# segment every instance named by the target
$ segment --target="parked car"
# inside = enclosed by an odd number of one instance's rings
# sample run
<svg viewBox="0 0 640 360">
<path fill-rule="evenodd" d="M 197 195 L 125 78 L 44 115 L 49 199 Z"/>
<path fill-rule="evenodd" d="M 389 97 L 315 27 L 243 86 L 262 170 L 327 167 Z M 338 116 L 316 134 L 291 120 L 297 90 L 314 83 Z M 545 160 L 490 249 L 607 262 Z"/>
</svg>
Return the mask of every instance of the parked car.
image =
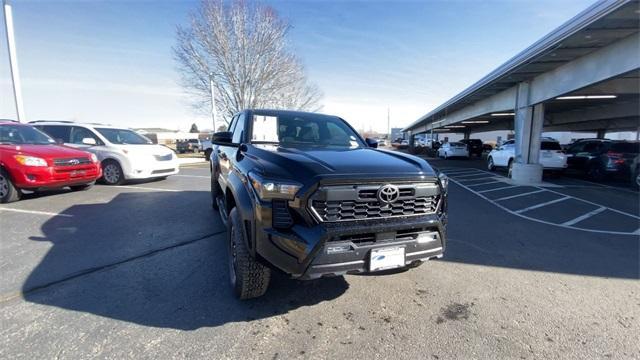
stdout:
<svg viewBox="0 0 640 360">
<path fill-rule="evenodd" d="M 199 153 L 203 148 L 202 144 L 200 140 L 196 138 L 192 139 L 182 140 L 176 142 L 176 151 L 179 153 L 184 153 L 188 152 Z"/>
<path fill-rule="evenodd" d="M 57 145 L 53 139 L 29 125 L 14 122 L 0 121 L 0 203 L 6 203 L 19 200 L 23 190 L 37 191 L 67 187 L 74 191 L 89 189 L 102 174 L 97 157 L 93 154 L 64 146 Z"/>
<path fill-rule="evenodd" d="M 483 151 L 483 152 L 487 152 L 487 153 L 491 152 L 494 148 L 494 144 L 488 142 L 484 142 L 482 147 Z"/>
<path fill-rule="evenodd" d="M 34 126 L 54 138 L 56 142 L 91 152 L 96 155 L 101 163 L 103 173 L 102 182 L 111 185 L 119 185 L 127 180 L 140 179 L 165 178 L 170 175 L 177 174 L 179 170 L 178 158 L 173 151 L 165 146 L 153 144 L 149 139 L 130 129 L 98 124 L 86 124 L 64 121 L 33 121 Z"/>
<path fill-rule="evenodd" d="M 231 285 L 237 297 L 244 299 L 260 296 L 267 290 L 272 267 L 301 280 L 351 273 L 365 273 L 394 268 L 405 268 L 417 266 L 428 260 L 442 256 L 446 244 L 445 239 L 447 180 L 432 169 L 425 160 L 398 152 L 378 149 L 375 139 L 364 139 L 345 121 L 335 116 L 289 111 L 265 110 L 246 110 L 233 117 L 228 131 L 214 134 L 214 156 L 211 163 L 211 189 L 212 205 L 219 209 L 221 217 L 227 225 L 227 243 Z"/>
<path fill-rule="evenodd" d="M 481 155 L 482 157 L 483 149 L 483 145 L 482 140 L 478 139 L 465 139 L 458 141 L 463 144 L 467 145 L 468 150 L 470 156 L 476 155 L 480 157 Z"/>
<path fill-rule="evenodd" d="M 469 152 L 466 144 L 459 142 L 449 142 L 442 144 L 438 150 L 438 156 L 442 158 L 446 159 L 454 157 L 460 157 L 469 158 Z"/>
<path fill-rule="evenodd" d="M 638 155 L 640 151 L 640 143 L 636 141 L 617 141 L 605 139 L 580 139 L 573 143 L 567 150 L 568 161 L 568 165 L 570 169 L 584 173 L 589 178 L 596 181 L 600 181 L 609 176 L 616 176 L 625 178 L 630 177 L 634 170 L 634 160 Z"/>
<path fill-rule="evenodd" d="M 387 146 L 387 142 L 386 139 L 380 138 L 378 140 L 377 138 L 378 144 L 380 147 Z"/>
<path fill-rule="evenodd" d="M 542 138 L 540 145 L 540 152 L 538 160 L 545 171 L 562 172 L 567 168 L 567 156 L 564 154 L 558 141 L 550 138 Z M 511 177 L 512 167 L 515 157 L 515 140 L 509 140 L 490 152 L 487 158 L 487 166 L 490 171 L 494 171 L 498 167 L 506 167 L 508 170 L 508 176 Z"/>
<path fill-rule="evenodd" d="M 637 189 L 640 189 L 640 155 L 637 155 L 633 160 L 631 163 L 630 168 L 631 173 L 630 174 L 630 180 L 633 187 Z"/>
</svg>

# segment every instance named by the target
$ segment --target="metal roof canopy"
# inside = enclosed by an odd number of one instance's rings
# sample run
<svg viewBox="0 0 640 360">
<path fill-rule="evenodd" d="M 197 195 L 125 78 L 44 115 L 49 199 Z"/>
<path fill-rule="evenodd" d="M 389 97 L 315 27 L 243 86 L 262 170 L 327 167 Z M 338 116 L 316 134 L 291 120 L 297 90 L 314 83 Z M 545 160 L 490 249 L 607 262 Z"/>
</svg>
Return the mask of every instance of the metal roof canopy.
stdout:
<svg viewBox="0 0 640 360">
<path fill-rule="evenodd" d="M 432 124 L 446 119 L 447 115 L 491 97 L 510 97 L 518 83 L 528 81 L 630 36 L 639 32 L 639 0 L 626 1 L 606 1 L 596 3 L 544 37 L 508 61 L 462 92 L 408 126 L 402 131 L 424 132 L 442 125 L 433 126 Z M 638 96 L 627 94 L 638 94 L 638 71 L 633 71 L 615 79 L 611 79 L 600 84 L 589 84 L 581 93 L 595 94 L 607 91 L 624 94 L 613 102 L 632 103 L 628 106 L 638 108 Z M 489 114 L 478 116 L 471 116 L 466 119 L 475 121 L 490 120 L 491 125 L 477 124 L 465 124 L 467 130 L 476 129 L 482 131 L 513 128 L 513 117 L 493 117 Z M 545 120 L 545 127 L 558 127 L 562 124 L 553 113 L 560 113 L 571 111 L 570 105 L 581 107 L 579 103 L 562 102 L 558 100 L 553 100 L 548 104 L 549 114 Z M 466 130 L 448 129 L 448 132 L 460 132 Z M 599 101 L 595 106 L 612 103 Z M 514 107 L 507 107 L 501 110 L 512 111 Z"/>
</svg>

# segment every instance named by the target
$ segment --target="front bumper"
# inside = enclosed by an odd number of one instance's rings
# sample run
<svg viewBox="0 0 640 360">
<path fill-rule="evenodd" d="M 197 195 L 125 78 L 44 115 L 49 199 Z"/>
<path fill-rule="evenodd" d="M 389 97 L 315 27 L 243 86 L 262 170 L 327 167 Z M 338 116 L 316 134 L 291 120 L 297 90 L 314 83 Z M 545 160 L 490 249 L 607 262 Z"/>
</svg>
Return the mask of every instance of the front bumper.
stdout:
<svg viewBox="0 0 640 360">
<path fill-rule="evenodd" d="M 136 160 L 130 161 L 127 165 L 123 167 L 125 178 L 129 180 L 134 179 L 146 179 L 158 177 L 163 177 L 178 174 L 179 170 L 179 164 L 176 157 L 171 160 L 166 161 L 146 160 Z"/>
<path fill-rule="evenodd" d="M 322 223 L 311 227 L 296 225 L 285 231 L 279 231 L 272 228 L 255 229 L 257 253 L 269 264 L 296 278 L 304 280 L 328 276 L 369 272 L 369 261 L 371 250 L 389 247 L 405 247 L 405 266 L 443 256 L 446 244 L 446 217 L 433 214 L 427 215 L 334 223 Z"/>
<path fill-rule="evenodd" d="M 12 170 L 13 181 L 18 188 L 29 190 L 40 190 L 55 189 L 70 186 L 81 185 L 93 182 L 102 176 L 102 172 L 101 167 L 97 164 L 86 165 L 66 168 L 48 167 L 37 167 L 25 166 Z"/>
</svg>

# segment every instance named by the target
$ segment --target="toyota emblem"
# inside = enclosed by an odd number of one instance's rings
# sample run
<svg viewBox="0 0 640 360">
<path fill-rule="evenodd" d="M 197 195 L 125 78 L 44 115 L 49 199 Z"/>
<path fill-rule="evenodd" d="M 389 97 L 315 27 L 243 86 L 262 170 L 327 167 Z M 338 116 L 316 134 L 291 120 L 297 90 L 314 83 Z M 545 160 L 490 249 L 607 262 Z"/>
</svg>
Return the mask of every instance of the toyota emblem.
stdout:
<svg viewBox="0 0 640 360">
<path fill-rule="evenodd" d="M 400 197 L 400 192 L 397 186 L 389 184 L 387 184 L 380 187 L 377 193 L 377 198 L 381 203 L 386 204 L 390 204 L 396 201 Z"/>
<path fill-rule="evenodd" d="M 71 159 L 70 161 L 69 159 L 69 164 L 72 165 L 77 165 L 81 162 L 77 159 Z"/>
</svg>

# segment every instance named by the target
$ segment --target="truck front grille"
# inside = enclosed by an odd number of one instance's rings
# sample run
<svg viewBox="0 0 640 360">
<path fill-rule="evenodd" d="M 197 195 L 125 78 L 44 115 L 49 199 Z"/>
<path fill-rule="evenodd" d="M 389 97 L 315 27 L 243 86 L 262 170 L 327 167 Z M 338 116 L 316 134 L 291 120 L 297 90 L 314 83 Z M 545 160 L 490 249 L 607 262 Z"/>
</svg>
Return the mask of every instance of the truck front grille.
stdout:
<svg viewBox="0 0 640 360">
<path fill-rule="evenodd" d="M 404 216 L 435 213 L 437 206 L 437 196 L 431 196 L 427 197 L 418 197 L 411 199 L 400 200 L 388 205 L 383 205 L 376 201 L 372 202 L 356 201 L 351 200 L 343 201 L 321 201 L 315 200 L 311 203 L 313 208 L 322 221 L 336 221 L 366 219 L 382 218 L 398 216 Z"/>
</svg>

